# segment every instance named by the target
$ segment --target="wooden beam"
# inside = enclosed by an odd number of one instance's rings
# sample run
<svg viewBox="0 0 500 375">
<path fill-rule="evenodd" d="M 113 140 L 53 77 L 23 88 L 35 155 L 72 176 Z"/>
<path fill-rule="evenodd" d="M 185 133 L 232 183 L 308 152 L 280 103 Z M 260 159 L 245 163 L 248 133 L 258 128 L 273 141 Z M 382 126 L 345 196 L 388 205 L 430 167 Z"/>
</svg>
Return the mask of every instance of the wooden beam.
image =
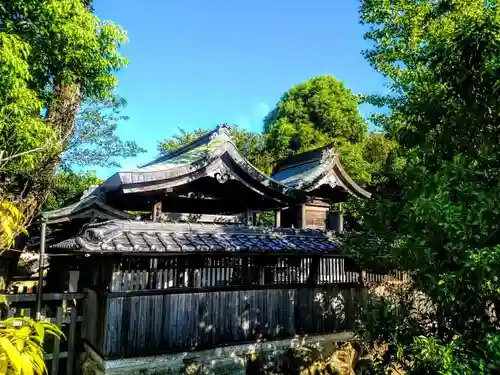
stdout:
<svg viewBox="0 0 500 375">
<path fill-rule="evenodd" d="M 57 301 L 77 299 L 84 299 L 86 295 L 85 293 L 45 293 L 41 295 L 43 301 Z M 11 295 L 6 295 L 8 302 L 34 302 L 36 299 L 36 294 L 13 294 Z"/>
<path fill-rule="evenodd" d="M 306 226 L 306 206 L 305 204 L 301 204 L 298 209 L 298 213 L 297 228 L 305 228 Z"/>
<path fill-rule="evenodd" d="M 177 213 L 175 212 L 163 212 L 163 221 L 169 222 L 179 222 L 202 223 L 209 223 L 232 224 L 244 224 L 244 218 L 242 214 L 234 215 L 228 215 L 206 214 Z"/>
<path fill-rule="evenodd" d="M 154 222 L 158 222 L 160 220 L 162 211 L 162 204 L 161 200 L 157 202 L 156 202 L 153 207 L 152 221 Z"/>
</svg>

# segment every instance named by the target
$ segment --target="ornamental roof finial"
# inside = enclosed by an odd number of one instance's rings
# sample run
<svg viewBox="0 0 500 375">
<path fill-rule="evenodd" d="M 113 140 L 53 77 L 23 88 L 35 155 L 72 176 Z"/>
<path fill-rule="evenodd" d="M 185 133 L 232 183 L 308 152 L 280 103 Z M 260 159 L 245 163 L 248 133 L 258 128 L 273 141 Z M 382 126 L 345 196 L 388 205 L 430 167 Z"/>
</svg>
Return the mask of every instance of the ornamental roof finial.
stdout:
<svg viewBox="0 0 500 375">
<path fill-rule="evenodd" d="M 330 145 L 325 146 L 321 154 L 321 163 L 324 163 L 329 161 L 336 154 L 335 149 L 332 144 L 328 144 Z"/>
<path fill-rule="evenodd" d="M 211 141 L 215 139 L 225 138 L 225 139 L 233 141 L 233 139 L 231 133 L 231 127 L 228 123 L 218 124 L 215 130 L 211 136 Z"/>
</svg>

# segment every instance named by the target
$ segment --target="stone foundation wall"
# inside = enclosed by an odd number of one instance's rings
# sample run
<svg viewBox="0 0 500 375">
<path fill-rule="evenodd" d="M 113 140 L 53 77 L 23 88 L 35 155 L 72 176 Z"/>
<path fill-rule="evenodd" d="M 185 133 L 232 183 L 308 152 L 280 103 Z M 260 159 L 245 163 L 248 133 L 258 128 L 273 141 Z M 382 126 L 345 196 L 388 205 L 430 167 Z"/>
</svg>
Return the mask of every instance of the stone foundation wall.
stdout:
<svg viewBox="0 0 500 375">
<path fill-rule="evenodd" d="M 265 356 L 267 361 L 272 361 L 288 350 L 306 346 L 315 346 L 330 352 L 336 342 L 352 341 L 353 337 L 352 333 L 346 332 L 320 336 L 300 337 L 292 339 L 241 345 L 237 345 L 201 351 L 137 358 L 113 360 L 104 360 L 88 346 L 85 344 L 85 352 L 80 356 L 79 367 L 82 375 L 153 375 L 208 374 L 219 375 L 223 374 L 244 375 L 248 359 L 258 355 Z"/>
</svg>

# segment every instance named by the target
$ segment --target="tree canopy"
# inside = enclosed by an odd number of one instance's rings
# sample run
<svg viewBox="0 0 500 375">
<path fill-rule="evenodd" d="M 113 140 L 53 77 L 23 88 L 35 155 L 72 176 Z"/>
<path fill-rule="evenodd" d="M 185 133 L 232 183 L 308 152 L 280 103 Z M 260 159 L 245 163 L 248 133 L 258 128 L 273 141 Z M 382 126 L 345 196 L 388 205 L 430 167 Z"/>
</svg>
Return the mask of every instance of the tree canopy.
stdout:
<svg viewBox="0 0 500 375">
<path fill-rule="evenodd" d="M 429 326 L 407 315 L 397 321 L 397 317 L 389 314 L 390 327 L 382 329 L 383 322 L 362 326 L 365 337 L 375 341 L 383 337 L 391 342 L 393 357 L 383 365 L 398 363 L 410 374 L 493 374 L 499 367 L 497 328 L 500 306 L 499 291 L 500 239 L 498 228 L 500 199 L 499 122 L 500 10 L 496 2 L 483 0 L 428 1 L 411 0 L 363 0 L 361 8 L 361 21 L 370 28 L 365 37 L 374 44 L 365 54 L 372 66 L 389 80 L 391 91 L 388 96 L 371 96 L 372 103 L 387 106 L 390 114 L 377 116 L 378 122 L 400 145 L 399 151 L 407 158 L 405 165 L 386 174 L 385 189 L 381 189 L 374 199 L 366 204 L 361 214 L 361 227 L 359 233 L 351 235 L 349 253 L 368 266 L 383 263 L 390 268 L 399 268 L 411 272 L 414 288 L 424 293 L 437 308 L 437 327 Z M 496 309 L 496 318 L 491 316 Z"/>
<path fill-rule="evenodd" d="M 282 156 L 291 151 L 300 152 L 325 145 L 335 139 L 340 138 L 352 143 L 357 143 L 362 141 L 366 135 L 367 125 L 359 113 L 357 96 L 341 82 L 337 80 L 331 75 L 316 77 L 292 87 L 282 97 L 264 121 L 264 133 L 266 137 L 267 147 Z"/>
<path fill-rule="evenodd" d="M 117 82 L 114 72 L 125 65 L 126 61 L 118 52 L 119 45 L 127 39 L 124 31 L 112 23 L 102 23 L 92 12 L 92 1 L 70 0 L 19 0 L 0 2 L 0 233 L 0 252 L 8 249 L 24 238 L 18 234 L 26 234 L 26 227 L 49 195 L 51 184 L 60 165 L 60 156 L 74 137 L 75 119 L 83 102 L 108 100 L 114 96 L 113 90 Z M 42 373 L 46 371 L 43 358 L 44 336 L 53 335 L 61 339 L 62 331 L 53 324 L 42 321 L 36 322 L 28 318 L 3 320 L 0 369 L 2 373 Z M 66 180 L 66 185 L 60 183 L 66 193 L 70 190 L 67 185 L 78 186 L 68 173 L 58 174 L 58 180 Z"/>
<path fill-rule="evenodd" d="M 372 179 L 372 175 L 381 169 L 390 152 L 396 147 L 395 141 L 387 139 L 384 133 L 369 133 L 367 124 L 359 112 L 358 106 L 362 97 L 354 94 L 341 82 L 330 75 L 316 77 L 292 87 L 282 97 L 264 120 L 264 135 L 266 143 L 266 148 L 275 158 L 275 162 L 286 157 L 291 153 L 298 153 L 324 146 L 332 143 L 341 156 L 342 163 L 353 179 L 363 186 L 370 184 Z"/>
<path fill-rule="evenodd" d="M 12 168 L 33 167 L 44 154 L 30 151 L 45 147 L 51 150 L 55 143 L 55 135 L 50 125 L 43 121 L 40 114 L 44 103 L 39 98 L 34 90 L 30 89 L 29 81 L 30 73 L 26 57 L 30 50 L 29 45 L 25 43 L 16 35 L 11 35 L 1 31 L 0 36 L 1 45 L 0 52 L 0 142 L 0 161 L 3 168 L 8 163 Z"/>
<path fill-rule="evenodd" d="M 81 198 L 82 194 L 92 185 L 100 185 L 103 181 L 92 172 L 82 172 L 78 173 L 68 170 L 69 171 L 62 170 L 56 174 L 46 201 L 43 207 L 44 210 L 51 210 L 63 207 L 70 202 Z"/>
<path fill-rule="evenodd" d="M 146 151 L 142 148 L 134 141 L 124 141 L 115 133 L 119 124 L 126 122 L 129 118 L 121 113 L 127 104 L 125 99 L 116 95 L 110 97 L 98 100 L 88 100 L 82 104 L 82 107 L 76 119 L 75 127 L 67 146 L 62 155 L 62 168 L 69 171 L 73 166 L 88 167 L 94 166 L 105 167 L 119 167 L 120 165 L 117 159 L 137 156 L 137 155 Z"/>
<path fill-rule="evenodd" d="M 87 138 L 81 139 L 82 122 L 78 124 L 75 138 L 75 122 L 82 104 L 109 103 L 115 95 L 113 91 L 117 83 L 114 73 L 128 63 L 120 54 L 117 48 L 127 40 L 124 30 L 110 22 L 101 22 L 91 11 L 91 2 L 84 3 L 79 0 L 50 0 L 44 1 L 22 0 L 0 4 L 0 18 L 4 24 L 0 36 L 2 43 L 0 55 L 2 73 L 0 80 L 0 144 L 3 179 L 2 194 L 25 204 L 24 210 L 27 223 L 36 214 L 46 198 L 56 171 L 61 165 L 60 153 L 77 143 L 80 151 L 83 141 L 93 146 L 111 145 L 107 151 L 112 157 L 121 154 L 112 148 L 118 144 L 111 134 L 114 126 L 112 121 L 102 128 L 97 128 L 95 118 L 85 117 L 84 111 L 80 118 L 87 122 L 86 129 L 92 129 L 93 135 L 89 137 L 89 132 L 82 132 Z M 96 141 L 104 133 L 110 142 Z M 73 149 L 66 156 L 81 155 Z M 102 125 L 108 120 L 99 119 Z"/>
</svg>

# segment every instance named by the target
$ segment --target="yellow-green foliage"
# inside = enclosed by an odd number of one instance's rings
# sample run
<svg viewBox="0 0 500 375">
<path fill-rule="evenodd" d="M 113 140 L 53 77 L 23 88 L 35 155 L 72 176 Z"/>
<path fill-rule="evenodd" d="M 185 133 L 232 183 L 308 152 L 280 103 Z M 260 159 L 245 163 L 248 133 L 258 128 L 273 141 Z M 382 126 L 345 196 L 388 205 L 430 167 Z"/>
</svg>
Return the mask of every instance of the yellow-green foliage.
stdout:
<svg viewBox="0 0 500 375">
<path fill-rule="evenodd" d="M 46 368 L 43 358 L 43 344 L 45 335 L 49 334 L 61 338 L 63 335 L 60 329 L 55 325 L 49 322 L 43 321 L 35 321 L 29 318 L 10 318 L 0 322 L 1 327 L 0 330 L 0 374 L 17 375 L 27 375 L 42 374 L 46 372 Z"/>
<path fill-rule="evenodd" d="M 31 318 L 22 318 L 10 318 L 0 322 L 0 375 L 6 374 L 11 375 L 26 375 L 43 374 L 46 370 L 43 358 L 44 353 L 43 348 L 44 337 L 48 334 L 61 338 L 62 334 L 61 330 L 55 325 L 49 322 L 43 321 L 35 321 Z M 12 202 L 5 200 L 0 203 L 0 245 L 3 250 L 10 247 L 18 234 L 27 231 L 23 226 L 23 215 L 17 206 Z M 6 297 L 0 294 L 0 303 L 7 304 Z"/>
<path fill-rule="evenodd" d="M 11 202 L 7 201 L 0 201 L 0 252 L 1 252 L 10 247 L 14 241 L 17 235 L 26 231 L 23 225 L 23 215 L 16 205 Z"/>
<path fill-rule="evenodd" d="M 4 152 L 3 157 L 11 157 L 42 146 L 51 141 L 54 135 L 49 125 L 40 118 L 40 113 L 42 109 L 42 102 L 36 94 L 29 86 L 28 82 L 32 78 L 27 60 L 31 50 L 30 46 L 18 36 L 0 32 L 0 76 L 0 150 Z M 25 153 L 22 159 L 24 165 L 33 167 L 42 155 L 38 153 Z M 0 156 L 0 165 L 4 167 L 5 160 Z"/>
<path fill-rule="evenodd" d="M 355 348 L 350 343 L 346 343 L 334 349 L 333 353 L 326 357 L 321 356 L 300 372 L 300 375 L 332 374 L 347 375 L 354 375 L 354 369 L 358 355 Z"/>
</svg>

